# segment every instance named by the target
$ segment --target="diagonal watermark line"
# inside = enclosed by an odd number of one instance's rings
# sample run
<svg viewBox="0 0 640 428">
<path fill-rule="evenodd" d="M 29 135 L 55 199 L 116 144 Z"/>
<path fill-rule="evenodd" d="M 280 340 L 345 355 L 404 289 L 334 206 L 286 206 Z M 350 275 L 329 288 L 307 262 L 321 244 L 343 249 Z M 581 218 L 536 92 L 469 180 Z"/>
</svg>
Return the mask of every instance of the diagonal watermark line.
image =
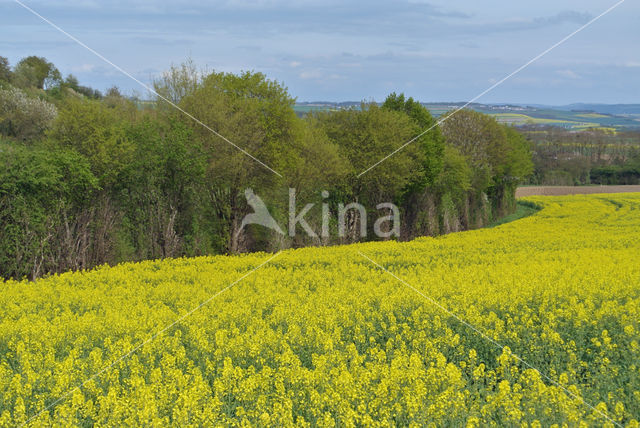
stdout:
<svg viewBox="0 0 640 428">
<path fill-rule="evenodd" d="M 264 266 L 278 256 L 281 252 L 281 250 L 257 266 L 252 269 L 248 272 L 207 299 L 165 327 L 155 333 L 148 339 L 136 346 L 107 366 L 102 369 L 80 384 L 75 387 L 34 415 L 30 417 L 27 421 L 20 425 L 20 427 L 26 426 L 30 422 L 66 399 L 77 390 L 81 389 L 89 382 L 95 379 L 107 371 L 120 362 L 127 358 L 140 349 L 177 324 L 183 321 L 197 311 L 217 297 L 222 294 L 247 277 Z"/>
<path fill-rule="evenodd" d="M 504 350 L 505 346 L 490 337 L 478 328 L 466 321 L 462 319 L 432 298 L 424 294 L 418 289 L 393 273 L 363 253 L 358 251 L 361 256 L 421 296 L 445 313 L 476 333 L 499 349 Z M 580 396 L 573 393 L 565 387 L 541 371 L 524 360 L 516 354 L 511 351 L 510 355 L 529 368 L 537 372 L 542 377 L 561 389 L 570 396 L 596 412 L 610 422 L 622 428 L 621 424 L 615 421 L 604 412 L 587 402 Z"/>
<path fill-rule="evenodd" d="M 148 85 L 144 83 L 119 66 L 115 64 L 93 49 L 46 18 L 19 0 L 13 0 L 18 4 L 28 11 L 66 36 L 92 53 L 96 56 L 122 73 L 179 111 L 232 146 L 264 167 L 278 176 L 283 177 L 282 175 L 266 164 L 261 161 L 241 147 L 236 144 L 206 124 L 165 97 L 160 94 Z"/>
<path fill-rule="evenodd" d="M 460 107 L 456 109 L 445 117 L 441 119 L 431 126 L 386 156 L 357 175 L 357 177 L 360 177 L 400 151 L 421 137 L 434 128 L 438 126 L 455 114 L 462 110 L 506 81 L 523 70 L 536 61 L 544 56 L 557 47 L 561 45 L 571 38 L 591 25 L 598 20 L 612 11 L 627 0 L 621 0 L 579 28 L 545 50 L 485 90 L 480 93 Z"/>
</svg>

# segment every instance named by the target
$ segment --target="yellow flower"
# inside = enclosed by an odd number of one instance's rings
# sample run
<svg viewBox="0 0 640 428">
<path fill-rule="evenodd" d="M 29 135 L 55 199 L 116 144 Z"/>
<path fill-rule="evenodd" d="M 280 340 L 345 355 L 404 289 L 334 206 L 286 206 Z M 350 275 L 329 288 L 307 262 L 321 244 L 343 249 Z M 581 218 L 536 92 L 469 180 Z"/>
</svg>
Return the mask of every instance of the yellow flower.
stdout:
<svg viewBox="0 0 640 428">
<path fill-rule="evenodd" d="M 497 227 L 402 243 L 387 241 L 345 246 L 285 250 L 276 260 L 249 274 L 270 256 L 262 254 L 189 258 L 132 263 L 52 276 L 35 282 L 7 281 L 0 292 L 0 428 L 22 425 L 35 415 L 27 426 L 379 426 L 603 426 L 614 422 L 638 428 L 637 414 L 640 392 L 625 385 L 640 385 L 640 262 L 640 194 L 530 198 L 545 208 L 536 215 Z M 360 251 L 403 280 L 401 281 L 360 257 Z M 582 400 L 598 403 L 598 412 L 586 406 Z"/>
</svg>

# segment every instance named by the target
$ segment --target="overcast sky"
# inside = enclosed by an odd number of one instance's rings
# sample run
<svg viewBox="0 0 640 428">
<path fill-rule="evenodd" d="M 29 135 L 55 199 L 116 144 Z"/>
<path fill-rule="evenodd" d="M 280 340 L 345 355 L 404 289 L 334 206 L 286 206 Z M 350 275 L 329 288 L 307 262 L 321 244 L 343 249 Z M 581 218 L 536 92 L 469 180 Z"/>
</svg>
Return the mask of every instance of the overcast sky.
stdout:
<svg viewBox="0 0 640 428">
<path fill-rule="evenodd" d="M 212 1 L 176 0 L 168 2 L 140 0 L 114 1 L 84 0 L 20 0 L 146 83 L 173 64 L 190 57 L 200 66 L 221 71 L 255 70 L 263 72 L 270 78 L 283 82 L 299 101 L 383 100 L 390 91 L 403 92 L 422 101 L 467 101 L 614 4 L 616 0 L 563 0 L 509 1 L 505 0 L 361 1 L 307 0 Z M 577 102 L 640 103 L 640 1 L 627 0 L 622 5 L 478 101 L 487 102 L 562 104 Z M 8 57 L 13 64 L 26 55 L 44 56 L 56 64 L 63 74 L 74 73 L 82 83 L 102 90 L 115 84 L 127 92 L 138 90 L 143 97 L 147 95 L 140 86 L 11 0 L 0 0 L 0 55 Z"/>
</svg>

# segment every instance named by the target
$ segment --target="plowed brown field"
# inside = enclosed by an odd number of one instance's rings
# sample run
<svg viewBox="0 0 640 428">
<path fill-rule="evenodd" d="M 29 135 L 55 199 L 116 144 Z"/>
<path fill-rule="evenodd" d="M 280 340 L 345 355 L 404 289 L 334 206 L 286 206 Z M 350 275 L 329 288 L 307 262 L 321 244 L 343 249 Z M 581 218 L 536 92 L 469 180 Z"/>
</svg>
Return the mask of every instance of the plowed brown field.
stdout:
<svg viewBox="0 0 640 428">
<path fill-rule="evenodd" d="M 522 197 L 538 195 L 551 196 L 562 195 L 585 194 L 610 193 L 619 193 L 640 192 L 640 185 L 612 185 L 608 186 L 541 186 L 521 187 L 516 190 L 516 197 Z"/>
</svg>

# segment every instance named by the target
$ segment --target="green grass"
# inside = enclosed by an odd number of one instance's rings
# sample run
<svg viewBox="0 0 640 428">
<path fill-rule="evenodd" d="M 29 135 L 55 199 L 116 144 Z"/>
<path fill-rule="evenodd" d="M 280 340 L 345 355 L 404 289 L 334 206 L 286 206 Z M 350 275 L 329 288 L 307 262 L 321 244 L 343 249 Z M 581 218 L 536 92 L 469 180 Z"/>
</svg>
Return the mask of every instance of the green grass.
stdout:
<svg viewBox="0 0 640 428">
<path fill-rule="evenodd" d="M 509 215 L 496 220 L 486 227 L 491 228 L 523 218 L 527 217 L 539 211 L 541 207 L 531 202 L 525 201 L 516 201 L 517 207 L 515 212 Z"/>
</svg>

